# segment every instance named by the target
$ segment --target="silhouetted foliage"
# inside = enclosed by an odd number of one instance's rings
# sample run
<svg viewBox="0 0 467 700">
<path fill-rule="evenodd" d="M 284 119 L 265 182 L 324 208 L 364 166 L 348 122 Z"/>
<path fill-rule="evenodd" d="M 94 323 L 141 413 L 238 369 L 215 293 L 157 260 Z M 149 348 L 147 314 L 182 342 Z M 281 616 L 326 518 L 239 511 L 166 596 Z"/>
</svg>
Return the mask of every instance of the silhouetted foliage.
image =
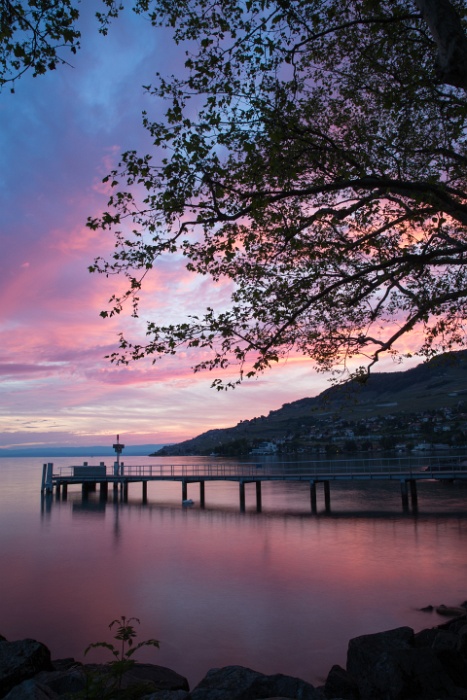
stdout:
<svg viewBox="0 0 467 700">
<path fill-rule="evenodd" d="M 182 347 L 203 349 L 195 369 L 223 369 L 233 363 L 239 366 L 239 379 L 257 374 L 292 351 L 313 357 L 319 368 L 330 369 L 359 354 L 367 360 L 355 375 L 362 378 L 383 352 L 404 352 L 398 340 L 417 328 L 424 335 L 417 351 L 426 356 L 465 344 L 467 280 L 464 261 L 467 250 L 466 154 L 465 2 L 294 0 L 263 0 L 168 3 L 148 0 L 137 4 L 155 24 L 172 27 L 178 43 L 187 42 L 185 66 L 178 76 L 160 77 L 150 92 L 169 101 L 164 120 L 152 121 L 146 113 L 143 118 L 160 158 L 126 151 L 119 168 L 105 178 L 116 190 L 102 219 L 89 221 L 91 227 L 117 230 L 116 246 L 112 261 L 97 260 L 91 270 L 128 275 L 128 293 L 112 297 L 110 315 L 121 312 L 124 302 L 132 298 L 136 315 L 142 281 L 161 256 L 182 254 L 190 271 L 233 282 L 230 308 L 208 309 L 203 317 L 191 316 L 165 328 L 149 321 L 145 344 L 134 344 L 122 336 L 116 362 L 175 353 Z"/>
<path fill-rule="evenodd" d="M 6 83 L 12 84 L 28 70 L 32 71 L 34 76 L 40 75 L 66 62 L 60 52 L 65 48 L 74 54 L 79 47 L 80 32 L 75 28 L 79 15 L 78 10 L 70 0 L 36 0 L 28 2 L 24 0 L 1 0 L 0 5 L 0 88 Z"/>
</svg>

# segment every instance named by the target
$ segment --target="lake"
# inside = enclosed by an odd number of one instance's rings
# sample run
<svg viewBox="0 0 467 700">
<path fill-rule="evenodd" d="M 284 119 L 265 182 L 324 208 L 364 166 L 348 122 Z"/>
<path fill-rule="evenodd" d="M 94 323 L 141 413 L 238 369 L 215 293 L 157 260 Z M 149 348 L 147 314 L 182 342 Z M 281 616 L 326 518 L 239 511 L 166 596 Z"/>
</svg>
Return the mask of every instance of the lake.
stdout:
<svg viewBox="0 0 467 700">
<path fill-rule="evenodd" d="M 422 613 L 419 608 L 431 604 L 460 605 L 467 597 L 467 484 L 429 481 L 418 484 L 418 514 L 402 512 L 399 482 L 356 482 L 331 485 L 331 511 L 326 514 L 321 490 L 318 499 L 318 514 L 311 514 L 308 484 L 268 482 L 262 486 L 262 511 L 257 513 L 254 485 L 246 486 L 246 512 L 240 512 L 238 483 L 207 483 L 205 509 L 199 508 L 199 488 L 189 485 L 188 494 L 196 503 L 188 509 L 181 504 L 181 484 L 172 482 L 148 483 L 147 503 L 143 505 L 141 484 L 130 485 L 128 503 L 114 502 L 111 488 L 106 502 L 100 502 L 98 490 L 83 502 L 80 487 L 69 487 L 67 500 L 41 499 L 42 458 L 0 458 L 0 633 L 10 640 L 31 637 L 47 643 L 55 659 L 72 656 L 81 661 L 88 643 L 111 640 L 108 624 L 121 615 L 139 617 L 138 639 L 159 638 L 161 650 L 143 649 L 137 659 L 167 666 L 187 677 L 192 688 L 210 668 L 239 663 L 264 673 L 285 673 L 320 685 L 334 663 L 344 665 L 349 638 L 409 624 L 416 631 L 445 621 L 435 613 Z M 196 458 L 155 458 L 125 457 L 125 465 L 194 462 Z M 109 657 L 102 650 L 89 652 L 88 661 L 101 661 Z M 82 463 L 72 458 L 54 458 L 56 467 Z M 111 459 L 88 457 L 90 464 Z"/>
</svg>

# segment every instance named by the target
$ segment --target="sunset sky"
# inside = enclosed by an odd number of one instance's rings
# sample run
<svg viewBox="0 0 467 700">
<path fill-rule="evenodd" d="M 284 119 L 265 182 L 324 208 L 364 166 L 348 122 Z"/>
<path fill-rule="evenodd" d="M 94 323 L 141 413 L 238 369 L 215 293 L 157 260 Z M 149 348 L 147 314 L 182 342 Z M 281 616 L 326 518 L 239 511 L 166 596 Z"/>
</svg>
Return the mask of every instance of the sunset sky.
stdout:
<svg viewBox="0 0 467 700">
<path fill-rule="evenodd" d="M 142 85 L 152 83 L 155 71 L 170 73 L 183 58 L 183 50 L 173 45 L 168 34 L 152 29 L 147 21 L 128 12 L 113 24 L 106 38 L 98 34 L 97 25 L 87 3 L 89 13 L 81 19 L 82 49 L 67 65 L 36 79 L 28 74 L 17 83 L 15 95 L 6 88 L 0 96 L 1 182 L 1 337 L 0 364 L 1 382 L 0 447 L 109 444 L 119 432 L 126 444 L 176 442 L 194 436 L 207 429 L 225 427 L 280 407 L 283 403 L 316 394 L 328 386 L 328 377 L 316 373 L 311 362 L 296 357 L 233 392 L 217 392 L 209 387 L 215 376 L 191 373 L 193 358 L 182 356 L 125 367 L 112 366 L 103 356 L 116 349 L 118 331 L 124 329 L 134 338 L 142 336 L 143 323 L 127 316 L 105 321 L 99 315 L 118 283 L 86 271 L 96 255 L 106 255 L 113 247 L 113 236 L 89 231 L 84 225 L 88 216 L 96 216 L 105 209 L 108 194 L 102 180 L 124 150 L 150 147 L 140 120 L 144 108 L 155 118 L 163 113 L 163 104 L 143 92 Z M 228 292 L 188 274 L 175 260 L 162 265 L 148 283 L 143 312 L 147 318 L 177 322 Z M 401 369 L 389 363 L 380 369 Z"/>
</svg>

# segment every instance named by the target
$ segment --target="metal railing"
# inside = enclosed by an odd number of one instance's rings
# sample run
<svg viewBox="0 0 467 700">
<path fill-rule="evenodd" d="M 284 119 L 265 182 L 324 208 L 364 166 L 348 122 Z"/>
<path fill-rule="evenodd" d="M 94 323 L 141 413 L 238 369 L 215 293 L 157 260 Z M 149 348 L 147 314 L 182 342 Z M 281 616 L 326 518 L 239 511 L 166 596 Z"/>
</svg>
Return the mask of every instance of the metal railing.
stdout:
<svg viewBox="0 0 467 700">
<path fill-rule="evenodd" d="M 117 472 L 114 465 L 105 467 L 105 478 L 115 476 L 141 478 L 220 478 L 231 478 L 304 477 L 347 475 L 407 475 L 425 472 L 429 475 L 444 472 L 462 473 L 467 474 L 467 455 L 457 456 L 413 455 L 408 457 L 388 457 L 333 460 L 290 461 L 276 462 L 216 462 L 177 464 L 132 465 L 120 464 Z M 99 465 L 78 465 L 60 468 L 54 476 L 60 478 L 82 479 L 85 467 L 89 468 L 89 478 L 100 479 L 92 470 L 105 465 Z"/>
</svg>

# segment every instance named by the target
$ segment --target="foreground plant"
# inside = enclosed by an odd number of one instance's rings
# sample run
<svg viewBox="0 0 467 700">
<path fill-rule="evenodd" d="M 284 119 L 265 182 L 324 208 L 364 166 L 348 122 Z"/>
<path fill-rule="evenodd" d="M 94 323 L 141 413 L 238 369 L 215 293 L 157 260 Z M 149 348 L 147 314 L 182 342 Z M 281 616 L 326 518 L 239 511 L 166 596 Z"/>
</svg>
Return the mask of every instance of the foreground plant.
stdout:
<svg viewBox="0 0 467 700">
<path fill-rule="evenodd" d="M 140 685 L 126 689 L 122 688 L 124 675 L 137 663 L 133 657 L 136 652 L 143 647 L 148 646 L 160 647 L 159 641 L 153 638 L 133 644 L 137 634 L 133 623 L 140 624 L 140 620 L 135 617 L 128 618 L 122 616 L 110 622 L 109 629 L 116 627 L 116 632 L 113 638 L 116 643 L 108 642 L 96 642 L 89 645 L 84 652 L 86 656 L 91 649 L 101 647 L 109 650 L 114 658 L 108 663 L 109 673 L 104 676 L 94 673 L 90 674 L 87 680 L 87 685 L 85 693 L 85 698 L 113 698 L 116 692 L 119 698 L 129 698 L 138 697 L 142 689 Z"/>
</svg>

